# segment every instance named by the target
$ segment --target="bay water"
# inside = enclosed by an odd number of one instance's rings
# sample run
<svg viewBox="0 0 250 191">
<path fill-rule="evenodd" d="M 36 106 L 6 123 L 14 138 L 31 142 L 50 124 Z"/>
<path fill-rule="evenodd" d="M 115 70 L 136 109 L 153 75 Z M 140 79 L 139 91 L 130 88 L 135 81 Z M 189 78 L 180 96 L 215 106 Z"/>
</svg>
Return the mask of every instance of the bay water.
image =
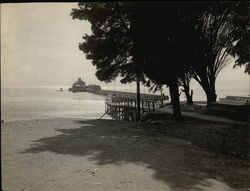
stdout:
<svg viewBox="0 0 250 191">
<path fill-rule="evenodd" d="M 103 96 L 86 92 L 81 92 L 73 93 L 68 91 L 69 86 L 12 86 L 10 87 L 1 87 L 1 119 L 5 121 L 25 120 L 34 119 L 67 118 L 98 119 L 105 113 L 105 97 Z M 245 96 L 249 94 L 249 88 L 246 86 L 234 86 L 232 83 L 228 84 L 220 84 L 216 91 L 219 98 L 229 95 L 234 95 Z M 136 92 L 136 85 L 120 86 L 107 86 L 103 85 L 102 89 L 127 92 Z M 206 97 L 204 92 L 200 86 L 196 85 L 192 85 L 192 89 L 194 90 L 194 95 L 193 97 L 194 101 L 205 101 Z M 148 91 L 148 88 L 141 86 L 141 93 L 153 93 Z M 165 87 L 163 92 L 165 95 L 169 95 L 169 90 Z M 186 100 L 183 92 L 180 97 L 181 102 L 182 101 Z M 63 91 L 56 91 L 63 87 Z M 103 118 L 110 118 L 106 114 Z M 154 93 L 160 95 L 160 92 Z"/>
<path fill-rule="evenodd" d="M 60 87 L 50 86 L 32 86 L 28 87 L 1 87 L 1 119 L 5 121 L 21 120 L 36 119 L 59 118 L 73 118 L 92 119 L 96 119 L 100 117 L 105 111 L 105 97 L 85 92 L 72 93 L 67 90 L 67 87 L 63 87 L 64 91 L 57 91 Z"/>
</svg>

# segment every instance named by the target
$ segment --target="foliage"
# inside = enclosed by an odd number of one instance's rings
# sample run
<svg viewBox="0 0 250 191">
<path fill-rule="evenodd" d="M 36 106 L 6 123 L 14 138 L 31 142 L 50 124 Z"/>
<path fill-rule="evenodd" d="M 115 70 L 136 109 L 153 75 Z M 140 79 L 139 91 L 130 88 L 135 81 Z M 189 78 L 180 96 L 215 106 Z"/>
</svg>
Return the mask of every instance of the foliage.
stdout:
<svg viewBox="0 0 250 191">
<path fill-rule="evenodd" d="M 91 84 L 89 85 L 85 88 L 89 91 L 93 92 L 97 92 L 101 90 L 101 87 L 98 85 Z"/>
<path fill-rule="evenodd" d="M 99 80 L 109 82 L 115 79 L 119 74 L 123 77 L 122 82 L 132 81 L 135 77 L 134 64 L 133 64 L 131 55 L 132 43 L 129 34 L 128 14 L 123 11 L 126 3 L 118 2 L 93 2 L 91 3 L 79 3 L 79 9 L 72 9 L 71 16 L 75 19 L 86 20 L 90 22 L 92 26 L 91 28 L 93 33 L 90 35 L 85 34 L 85 36 L 83 36 L 84 42 L 79 44 L 79 49 L 83 51 L 86 55 L 86 58 L 92 60 L 93 65 L 95 65 L 97 70 L 96 75 Z"/>
<path fill-rule="evenodd" d="M 237 67 L 249 63 L 249 51 L 245 51 L 249 44 L 248 9 L 244 7 L 246 4 L 240 1 L 236 2 L 177 2 L 169 1 L 167 2 L 101 2 L 79 3 L 79 8 L 72 10 L 71 16 L 75 19 L 86 20 L 91 23 L 92 34 L 83 36 L 84 42 L 80 43 L 79 47 L 86 55 L 87 59 L 91 59 L 97 70 L 96 75 L 99 80 L 109 82 L 113 80 L 120 75 L 122 76 L 122 83 L 130 82 L 138 78 L 146 84 L 148 78 L 159 87 L 163 85 L 169 85 L 171 97 L 174 101 L 174 108 L 179 109 L 178 79 L 184 79 L 188 71 L 196 81 L 197 80 L 206 92 L 208 103 L 216 101 L 215 82 L 218 75 L 222 69 L 230 60 L 230 55 L 237 56 Z"/>
<path fill-rule="evenodd" d="M 232 16 L 232 20 L 234 27 L 238 30 L 234 30 L 234 36 L 236 40 L 235 44 L 232 49 L 230 53 L 231 54 L 235 57 L 237 57 L 236 63 L 235 63 L 234 67 L 241 66 L 245 65 L 245 72 L 249 74 L 250 74 L 250 66 L 249 62 L 250 54 L 250 49 L 249 44 L 250 40 L 249 37 L 250 33 L 249 16 L 249 1 L 239 1 L 229 6 L 229 10 L 231 11 Z"/>
<path fill-rule="evenodd" d="M 203 14 L 202 14 L 196 27 L 198 32 L 202 35 L 198 36 L 194 36 L 194 40 L 196 47 L 194 54 L 192 54 L 193 60 L 192 68 L 191 72 L 194 79 L 201 85 L 205 92 L 207 96 L 207 101 L 208 103 L 216 101 L 215 82 L 218 75 L 223 68 L 226 64 L 230 63 L 231 55 L 235 56 L 237 50 L 241 52 L 237 55 L 244 55 L 242 51 L 237 48 L 242 42 L 239 37 L 242 35 L 244 30 L 242 28 L 246 27 L 246 23 L 244 24 L 236 24 L 235 18 L 236 18 L 235 12 L 238 12 L 238 5 L 243 2 L 214 2 L 210 4 L 209 3 Z M 242 64 L 244 57 L 242 56 L 237 60 Z"/>
<path fill-rule="evenodd" d="M 190 56 L 194 51 L 195 47 L 193 46 L 192 35 L 198 35 L 195 26 L 199 13 L 196 8 L 200 6 L 199 2 L 197 4 L 187 3 L 160 3 L 153 6 L 149 6 L 147 10 L 145 10 L 146 14 L 142 17 L 146 19 L 140 20 L 140 24 L 143 34 L 142 39 L 144 51 L 145 61 L 143 65 L 143 71 L 147 76 L 151 80 L 158 84 L 165 84 L 169 86 L 171 99 L 173 104 L 174 116 L 176 119 L 180 118 L 180 108 L 178 87 L 177 80 L 180 77 L 184 75 L 191 65 L 192 61 Z M 148 28 L 148 23 L 150 23 L 152 27 Z"/>
</svg>

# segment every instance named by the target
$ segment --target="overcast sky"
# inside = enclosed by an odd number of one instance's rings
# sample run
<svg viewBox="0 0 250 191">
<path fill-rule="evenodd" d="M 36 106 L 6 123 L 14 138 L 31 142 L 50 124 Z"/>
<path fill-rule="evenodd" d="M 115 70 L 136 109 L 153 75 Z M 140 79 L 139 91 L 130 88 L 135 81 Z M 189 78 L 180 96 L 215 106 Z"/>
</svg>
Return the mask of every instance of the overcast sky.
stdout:
<svg viewBox="0 0 250 191">
<path fill-rule="evenodd" d="M 14 85 L 71 85 L 78 77 L 82 77 L 87 83 L 100 83 L 95 76 L 95 69 L 90 60 L 86 60 L 84 54 L 78 48 L 78 44 L 83 41 L 82 36 L 86 33 L 91 33 L 90 24 L 85 21 L 73 20 L 70 14 L 72 8 L 77 7 L 77 3 L 21 3 L 17 4 L 1 4 L 1 82 L 3 86 Z M 249 89 L 249 77 L 243 73 L 243 68 L 239 69 L 232 69 L 232 65 L 224 68 L 217 80 L 217 86 L 236 86 Z"/>
<path fill-rule="evenodd" d="M 29 3 L 23 4 L 3 4 L 1 8 L 2 30 L 2 59 L 5 59 L 2 63 L 2 76 L 3 84 L 7 85 L 69 85 L 80 76 L 90 83 L 97 81 L 95 74 L 95 67 L 92 66 L 91 61 L 85 59 L 84 54 L 78 49 L 78 45 L 82 40 L 82 36 L 86 33 L 90 33 L 90 23 L 83 21 L 75 20 L 69 15 L 72 8 L 77 7 L 77 3 L 37 3 L 33 4 Z"/>
</svg>

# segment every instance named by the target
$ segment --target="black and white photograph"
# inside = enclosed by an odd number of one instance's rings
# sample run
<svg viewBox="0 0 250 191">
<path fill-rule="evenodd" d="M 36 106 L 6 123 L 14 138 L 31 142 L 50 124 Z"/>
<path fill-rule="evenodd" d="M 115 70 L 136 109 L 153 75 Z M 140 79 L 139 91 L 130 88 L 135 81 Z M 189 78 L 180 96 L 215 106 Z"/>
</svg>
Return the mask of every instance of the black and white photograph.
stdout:
<svg viewBox="0 0 250 191">
<path fill-rule="evenodd" d="M 6 2 L 0 4 L 1 34 L 1 191 L 245 191 L 250 190 L 250 140 L 250 63 L 250 38 L 249 1 L 102 1 L 76 2 Z"/>
</svg>

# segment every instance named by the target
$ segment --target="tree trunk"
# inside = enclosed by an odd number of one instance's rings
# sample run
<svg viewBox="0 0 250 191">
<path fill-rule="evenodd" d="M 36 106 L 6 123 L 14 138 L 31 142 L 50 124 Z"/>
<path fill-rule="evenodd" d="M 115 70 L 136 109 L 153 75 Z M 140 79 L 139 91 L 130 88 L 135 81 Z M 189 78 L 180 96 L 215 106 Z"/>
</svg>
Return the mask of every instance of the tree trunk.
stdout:
<svg viewBox="0 0 250 191">
<path fill-rule="evenodd" d="M 191 75 L 188 73 L 187 73 L 185 74 L 179 78 L 180 86 L 184 87 L 183 88 L 181 91 L 185 93 L 187 104 L 193 104 L 192 97 L 193 99 L 193 91 L 192 89 L 190 93 L 190 87 Z"/>
<path fill-rule="evenodd" d="M 182 117 L 180 108 L 179 91 L 178 85 L 177 83 L 177 79 L 174 79 L 173 81 L 169 83 L 170 94 L 171 100 L 173 107 L 173 117 L 176 121 L 180 121 Z"/>
<path fill-rule="evenodd" d="M 169 90 L 170 99 L 170 103 L 168 104 L 172 104 L 172 98 L 171 93 L 170 86 L 168 86 Z"/>
<path fill-rule="evenodd" d="M 206 92 L 207 102 L 207 107 L 208 107 L 212 104 L 210 103 L 216 102 L 217 96 L 216 91 L 215 93 L 215 88 L 211 87 L 209 88 L 204 88 L 205 94 Z"/>
<path fill-rule="evenodd" d="M 184 89 L 184 92 L 187 100 L 187 104 L 191 105 L 192 103 L 193 105 L 193 93 L 192 89 L 190 94 L 189 88 L 186 89 Z"/>
<path fill-rule="evenodd" d="M 137 88 L 137 100 L 136 98 L 137 102 L 137 116 L 136 114 L 137 118 L 136 116 L 136 121 L 140 121 L 141 117 L 140 101 L 140 78 L 138 73 L 137 76 L 136 85 L 137 83 L 136 88 L 137 86 L 136 90 Z"/>
<path fill-rule="evenodd" d="M 200 78 L 200 80 L 195 77 L 194 78 L 201 86 L 206 94 L 207 100 L 207 107 L 208 107 L 212 104 L 210 103 L 216 102 L 217 96 L 215 88 L 215 83 L 216 77 L 213 75 L 208 78 L 203 76 L 199 76 Z"/>
<path fill-rule="evenodd" d="M 142 74 L 142 65 L 144 61 L 144 56 L 142 50 L 143 50 L 141 46 L 142 46 L 142 38 L 140 32 L 139 34 L 138 25 L 138 20 L 134 13 L 131 15 L 133 16 L 131 20 L 131 34 L 132 34 L 131 38 L 133 43 L 133 47 L 132 51 L 133 61 L 135 64 L 136 82 L 137 95 L 136 98 L 136 109 L 137 107 L 136 116 L 136 121 L 140 121 L 141 117 L 140 100 L 140 82 Z"/>
</svg>

